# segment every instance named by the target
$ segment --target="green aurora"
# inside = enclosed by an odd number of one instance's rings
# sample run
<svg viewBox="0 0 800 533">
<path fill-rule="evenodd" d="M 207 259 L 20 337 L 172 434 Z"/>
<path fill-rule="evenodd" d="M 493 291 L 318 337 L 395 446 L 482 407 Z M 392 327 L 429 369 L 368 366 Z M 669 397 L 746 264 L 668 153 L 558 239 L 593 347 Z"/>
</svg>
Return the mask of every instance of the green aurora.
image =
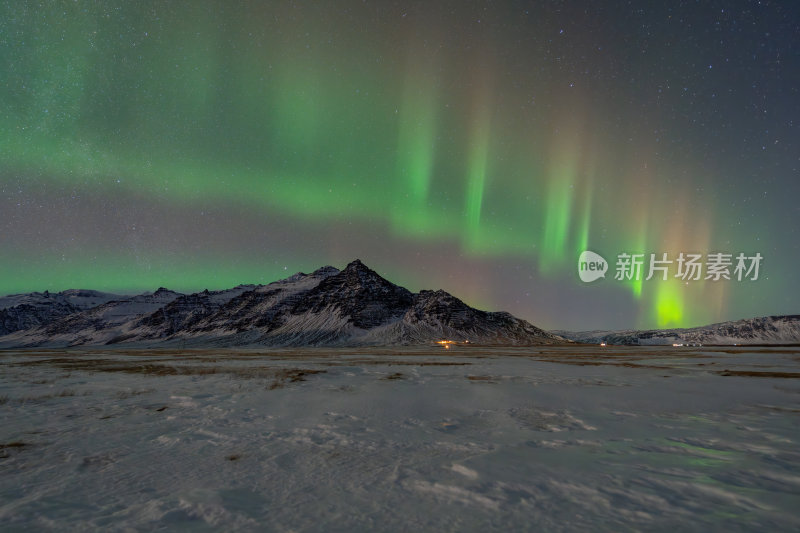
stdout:
<svg viewBox="0 0 800 533">
<path fill-rule="evenodd" d="M 130 197 L 189 213 L 214 205 L 225 215 L 281 219 L 304 230 L 281 236 L 272 249 L 172 247 L 127 239 L 93 246 L 90 236 L 104 224 L 93 217 L 74 246 L 53 247 L 35 208 L 19 207 L 14 224 L 37 226 L 37 239 L 0 237 L 0 293 L 83 287 L 121 291 L 153 289 L 163 284 L 184 291 L 266 282 L 327 263 L 343 266 L 352 251 L 413 290 L 437 283 L 472 304 L 508 310 L 546 326 L 581 328 L 569 318 L 585 305 L 597 318 L 584 327 L 686 326 L 756 315 L 796 312 L 797 278 L 797 126 L 779 117 L 797 117 L 797 48 L 783 50 L 784 67 L 767 67 L 774 42 L 792 31 L 773 23 L 773 40 L 753 64 L 729 47 L 745 46 L 764 26 L 789 16 L 775 6 L 734 42 L 720 45 L 661 5 L 663 23 L 645 35 L 622 6 L 599 12 L 556 9 L 556 2 L 528 11 L 514 1 L 489 8 L 482 2 L 410 3 L 405 9 L 386 2 L 7 2 L 0 3 L 0 175 L 8 228 L 12 203 L 23 197 L 32 205 L 50 189 L 117 202 Z M 613 262 L 617 253 L 683 252 L 763 253 L 762 278 L 756 282 L 614 281 Z M 613 264 L 601 286 L 581 284 L 576 275 L 577 257 L 585 248 L 599 252 Z M 523 301 L 498 296 L 503 274 L 495 265 L 524 270 L 532 295 Z M 344 244 L 303 245 L 304 235 L 329 226 L 351 228 Z M 411 270 L 393 257 L 395 252 L 422 249 L 430 268 Z M 487 275 L 448 279 L 441 271 L 455 265 Z M 563 291 L 563 302 L 537 296 L 545 285 Z M 696 23 L 712 15 L 711 7 L 683 14 Z M 597 314 L 605 302 L 612 307 L 606 318 Z M 375 241 L 390 243 L 375 252 Z M 358 252 L 358 242 L 373 243 Z"/>
</svg>

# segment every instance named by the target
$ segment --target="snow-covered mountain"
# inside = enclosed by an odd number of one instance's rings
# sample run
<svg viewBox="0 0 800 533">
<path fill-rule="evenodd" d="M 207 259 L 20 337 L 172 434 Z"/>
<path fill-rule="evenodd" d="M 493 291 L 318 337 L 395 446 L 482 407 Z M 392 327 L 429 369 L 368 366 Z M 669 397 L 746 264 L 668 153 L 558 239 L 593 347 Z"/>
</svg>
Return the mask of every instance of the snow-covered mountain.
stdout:
<svg viewBox="0 0 800 533">
<path fill-rule="evenodd" d="M 55 320 L 123 297 L 119 295 L 83 289 L 71 289 L 59 293 L 39 292 L 11 295 L 0 297 L 0 335 L 5 335 L 16 331 L 29 329 Z"/>
<path fill-rule="evenodd" d="M 445 339 L 481 344 L 506 345 L 552 344 L 566 341 L 507 313 L 481 311 L 470 307 L 445 291 L 424 291 L 413 293 L 384 279 L 356 259 L 342 271 L 328 265 L 309 274 L 301 273 L 263 286 L 243 285 L 226 291 L 180 294 L 162 288 L 154 293 L 108 301 L 88 309 L 64 309 L 62 314 L 0 337 L 0 347 L 103 345 L 170 346 L 337 346 L 427 344 Z"/>
<path fill-rule="evenodd" d="M 553 331 L 554 334 L 582 343 L 602 343 L 625 345 L 660 345 L 683 344 L 723 345 L 746 344 L 800 344 L 800 315 L 782 315 L 755 318 L 724 322 L 700 327 L 680 329 L 649 330 L 597 331 L 571 332 L 567 331 Z"/>
<path fill-rule="evenodd" d="M 152 294 L 148 293 L 134 296 L 122 297 L 85 310 L 78 309 L 74 312 L 56 318 L 31 329 L 21 330 L 0 338 L 0 347 L 11 346 L 62 346 L 96 344 L 105 344 L 125 330 L 128 323 L 135 318 L 156 311 L 181 295 L 164 288 L 160 288 Z"/>
</svg>

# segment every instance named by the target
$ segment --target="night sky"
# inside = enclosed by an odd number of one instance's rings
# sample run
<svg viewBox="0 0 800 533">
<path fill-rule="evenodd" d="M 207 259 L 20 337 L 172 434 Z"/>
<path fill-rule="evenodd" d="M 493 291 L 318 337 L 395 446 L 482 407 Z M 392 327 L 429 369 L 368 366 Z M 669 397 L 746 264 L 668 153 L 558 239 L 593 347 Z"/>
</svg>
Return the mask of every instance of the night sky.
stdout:
<svg viewBox="0 0 800 533">
<path fill-rule="evenodd" d="M 754 316 L 800 312 L 800 3 L 769 1 L 379 1 L 259 2 L 7 1 L 0 6 L 0 293 L 87 288 L 123 292 L 151 291 L 162 285 L 183 292 L 268 282 L 328 264 L 341 267 L 355 258 L 408 289 L 443 288 L 479 308 L 509 311 L 542 327 L 572 329 L 687 326 Z M 616 256 L 620 253 L 685 253 L 762 254 L 758 280 L 684 281 L 673 276 L 637 282 L 614 280 Z M 583 284 L 578 277 L 577 258 L 582 250 L 596 251 L 611 263 L 605 279 Z"/>
</svg>

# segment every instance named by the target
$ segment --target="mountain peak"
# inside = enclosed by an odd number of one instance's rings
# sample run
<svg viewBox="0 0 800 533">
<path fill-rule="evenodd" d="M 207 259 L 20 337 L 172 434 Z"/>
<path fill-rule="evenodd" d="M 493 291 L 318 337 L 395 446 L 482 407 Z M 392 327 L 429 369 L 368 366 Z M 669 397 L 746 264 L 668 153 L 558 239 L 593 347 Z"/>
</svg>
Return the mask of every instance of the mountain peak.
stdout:
<svg viewBox="0 0 800 533">
<path fill-rule="evenodd" d="M 358 259 L 356 259 L 348 264 L 344 269 L 332 276 L 328 276 L 324 281 L 340 280 L 353 286 L 393 288 L 397 286 L 387 280 L 375 271 L 371 269 Z M 404 291 L 408 292 L 404 287 Z"/>
<path fill-rule="evenodd" d="M 364 280 L 378 278 L 383 279 L 381 276 L 371 269 L 358 259 L 355 259 L 346 265 L 346 267 L 337 273 L 337 276 L 348 279 L 357 279 Z"/>
<path fill-rule="evenodd" d="M 355 259 L 348 264 L 343 271 L 356 270 L 371 270 L 359 259 Z"/>
</svg>

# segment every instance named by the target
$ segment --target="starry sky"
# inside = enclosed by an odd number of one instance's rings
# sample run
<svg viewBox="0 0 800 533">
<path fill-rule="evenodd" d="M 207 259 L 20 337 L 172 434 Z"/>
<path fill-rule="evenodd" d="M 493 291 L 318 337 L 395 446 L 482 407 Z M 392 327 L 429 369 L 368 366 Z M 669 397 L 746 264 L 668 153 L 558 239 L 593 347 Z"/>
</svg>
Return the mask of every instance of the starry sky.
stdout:
<svg viewBox="0 0 800 533">
<path fill-rule="evenodd" d="M 225 288 L 242 283 L 265 283 L 327 264 L 342 267 L 355 258 L 408 289 L 443 288 L 480 309 L 506 310 L 545 328 L 579 329 L 689 326 L 762 315 L 800 313 L 800 172 L 800 3 L 772 1 L 354 1 L 7 1 L 0 2 L 0 293 L 86 288 L 131 293 L 165 286 L 182 292 Z M 680 280 L 614 280 L 615 258 L 621 253 L 741 253 L 763 255 L 758 280 Z M 584 249 L 598 253 L 611 263 L 606 278 L 585 284 L 578 278 L 577 258 Z"/>
</svg>

